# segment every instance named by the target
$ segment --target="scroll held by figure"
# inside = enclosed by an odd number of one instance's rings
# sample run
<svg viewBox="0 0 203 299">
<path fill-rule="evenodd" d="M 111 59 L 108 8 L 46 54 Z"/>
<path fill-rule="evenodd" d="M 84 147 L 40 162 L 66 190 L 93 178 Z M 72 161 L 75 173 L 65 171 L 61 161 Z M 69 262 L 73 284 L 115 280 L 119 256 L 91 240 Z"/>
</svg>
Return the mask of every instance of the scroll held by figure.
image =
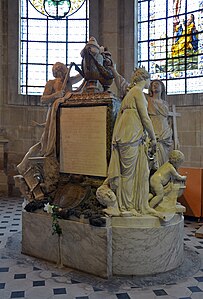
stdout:
<svg viewBox="0 0 203 299">
<path fill-rule="evenodd" d="M 148 94 L 144 93 L 148 103 L 147 108 L 149 116 L 152 122 L 153 128 L 156 136 L 157 142 L 157 150 L 153 160 L 151 160 L 150 165 L 150 169 L 155 169 L 163 164 L 168 160 L 169 154 L 173 147 L 173 139 L 172 141 L 173 133 L 171 127 L 169 123 L 169 108 L 168 103 L 166 97 L 165 84 L 160 80 L 151 80 L 148 90 Z M 114 75 L 114 79 L 120 95 L 122 99 L 126 94 L 130 83 L 118 73 L 115 67 L 111 66 L 112 71 Z"/>
</svg>

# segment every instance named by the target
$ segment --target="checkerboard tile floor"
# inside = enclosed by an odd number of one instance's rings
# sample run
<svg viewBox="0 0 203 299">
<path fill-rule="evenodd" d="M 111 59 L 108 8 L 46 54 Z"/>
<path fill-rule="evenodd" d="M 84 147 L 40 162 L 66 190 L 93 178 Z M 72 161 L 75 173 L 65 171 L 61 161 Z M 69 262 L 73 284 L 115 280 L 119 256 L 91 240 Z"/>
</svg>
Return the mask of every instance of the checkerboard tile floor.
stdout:
<svg viewBox="0 0 203 299">
<path fill-rule="evenodd" d="M 6 255 L 7 249 L 6 245 L 9 237 L 15 237 L 15 234 L 20 234 L 21 230 L 21 214 L 22 198 L 0 198 L 0 299 L 17 298 L 40 299 L 131 299 L 196 299 L 203 299 L 203 239 L 199 239 L 195 237 L 195 232 L 203 223 L 197 219 L 185 219 L 185 236 L 184 241 L 187 246 L 197 252 L 201 260 L 202 265 L 197 273 L 191 277 L 180 280 L 178 283 L 171 283 L 163 285 L 144 287 L 135 287 L 128 284 L 124 285 L 119 289 L 115 291 L 106 291 L 106 289 L 98 288 L 89 279 L 89 283 L 71 278 L 66 275 L 57 274 L 57 270 L 55 265 L 56 271 L 50 270 L 46 263 L 41 262 L 40 266 L 34 262 L 29 262 L 28 257 L 19 253 L 20 259 Z M 69 269 L 65 270 L 68 274 Z"/>
</svg>

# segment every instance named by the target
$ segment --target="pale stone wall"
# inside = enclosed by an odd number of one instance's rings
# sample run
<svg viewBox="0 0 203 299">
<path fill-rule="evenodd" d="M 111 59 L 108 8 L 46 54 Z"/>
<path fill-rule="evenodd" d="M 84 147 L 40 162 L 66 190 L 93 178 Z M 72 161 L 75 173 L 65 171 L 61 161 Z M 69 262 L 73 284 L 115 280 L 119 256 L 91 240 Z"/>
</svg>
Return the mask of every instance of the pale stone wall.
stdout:
<svg viewBox="0 0 203 299">
<path fill-rule="evenodd" d="M 45 122 L 46 108 L 40 106 L 39 96 L 23 96 L 18 94 L 18 67 L 19 35 L 18 31 L 19 25 L 19 0 L 1 0 L 0 3 L 0 132 L 3 133 L 3 137 L 8 139 L 8 174 L 9 194 L 15 194 L 13 175 L 17 173 L 16 166 L 20 161 L 29 148 L 39 140 L 42 132 L 40 128 L 35 128 L 31 125 L 32 119 L 41 123 Z M 134 32 L 134 0 L 122 1 L 124 0 L 95 0 L 90 2 L 90 35 L 95 36 L 100 44 L 108 47 L 117 66 L 118 71 L 128 80 L 134 67 L 134 56 L 135 50 L 134 43 L 136 39 Z M 203 143 L 202 129 L 203 123 L 203 95 L 189 95 L 186 97 L 169 97 L 170 102 L 177 104 L 177 109 L 182 115 L 178 120 L 178 128 L 181 147 L 186 157 L 185 165 L 190 166 L 203 167 L 202 151 Z M 112 91 L 116 92 L 115 86 Z"/>
<path fill-rule="evenodd" d="M 177 117 L 177 125 L 179 141 L 181 147 L 180 148 L 183 152 L 185 156 L 185 160 L 184 167 L 192 167 L 203 168 L 203 94 L 187 94 L 189 95 L 184 95 L 168 96 L 169 104 L 176 104 L 176 110 L 182 115 L 179 117 Z"/>
</svg>

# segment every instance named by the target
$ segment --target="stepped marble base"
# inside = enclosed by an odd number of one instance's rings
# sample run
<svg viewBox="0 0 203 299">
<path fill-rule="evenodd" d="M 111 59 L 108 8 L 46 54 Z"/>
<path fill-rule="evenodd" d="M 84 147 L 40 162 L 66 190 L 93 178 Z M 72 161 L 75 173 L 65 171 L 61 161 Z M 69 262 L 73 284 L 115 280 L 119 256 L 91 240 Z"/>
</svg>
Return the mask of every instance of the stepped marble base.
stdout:
<svg viewBox="0 0 203 299">
<path fill-rule="evenodd" d="M 148 275 L 165 272 L 176 268 L 183 262 L 184 256 L 183 244 L 184 226 L 184 220 L 182 215 L 177 214 L 168 222 L 162 222 L 157 218 L 152 216 L 134 217 L 125 218 L 121 217 L 108 218 L 106 227 L 95 227 L 79 221 L 67 220 L 60 219 L 59 223 L 62 229 L 62 236 L 52 235 L 52 220 L 51 216 L 45 213 L 33 213 L 23 212 L 22 219 L 22 252 L 25 254 L 60 264 L 81 271 L 93 274 L 102 277 L 107 278 L 118 275 Z"/>
</svg>

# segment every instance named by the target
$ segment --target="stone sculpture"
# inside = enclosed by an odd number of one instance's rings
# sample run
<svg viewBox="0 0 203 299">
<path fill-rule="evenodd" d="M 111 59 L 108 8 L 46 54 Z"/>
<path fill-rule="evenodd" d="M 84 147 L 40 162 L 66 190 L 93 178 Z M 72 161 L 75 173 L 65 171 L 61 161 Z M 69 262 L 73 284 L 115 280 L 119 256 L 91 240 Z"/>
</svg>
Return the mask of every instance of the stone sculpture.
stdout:
<svg viewBox="0 0 203 299">
<path fill-rule="evenodd" d="M 149 207 L 148 201 L 149 185 L 149 171 L 146 150 L 145 138 L 146 139 L 145 131 L 147 131 L 148 135 L 151 140 L 151 145 L 152 153 L 154 153 L 156 149 L 156 139 L 152 124 L 147 112 L 147 103 L 142 89 L 149 87 L 150 79 L 149 73 L 143 68 L 137 68 L 132 77 L 128 92 L 123 100 L 115 123 L 112 140 L 112 152 L 108 172 L 107 182 L 110 188 L 115 192 L 117 199 L 119 208 L 122 216 L 128 216 L 144 214 L 151 214 L 158 215 L 156 211 Z"/>
<path fill-rule="evenodd" d="M 153 194 L 151 194 L 150 207 L 154 208 L 158 207 L 157 210 L 164 212 L 176 212 L 176 207 L 177 197 L 179 197 L 184 188 L 186 177 L 179 174 L 177 170 L 184 161 L 184 155 L 181 151 L 177 150 L 173 150 L 169 156 L 169 161 L 165 162 L 150 178 L 150 184 Z M 180 212 L 180 209 L 177 210 Z M 160 204 L 161 208 L 159 206 Z"/>
<path fill-rule="evenodd" d="M 129 86 L 130 83 L 122 76 L 117 72 L 116 68 L 114 63 L 112 61 L 112 65 L 110 67 L 114 76 L 114 81 L 118 90 L 119 97 L 122 99 L 123 99 L 127 92 L 127 90 Z"/>
<path fill-rule="evenodd" d="M 106 181 L 98 188 L 96 192 L 97 200 L 104 206 L 106 206 L 106 208 L 102 211 L 108 215 L 115 216 L 120 216 L 121 214 L 121 213 L 118 206 L 118 202 L 115 194 L 111 189 L 108 184 L 108 180 L 104 180 Z"/>
<path fill-rule="evenodd" d="M 68 70 L 64 64 L 57 62 L 53 67 L 54 80 L 47 81 L 41 102 L 50 106 L 41 140 L 28 151 L 23 160 L 17 167 L 20 174 L 14 178 L 25 198 L 23 208 L 22 252 L 30 255 L 106 278 L 116 275 L 150 275 L 171 270 L 179 266 L 183 260 L 183 207 L 177 204 L 177 197 L 183 191 L 185 178 L 179 175 L 176 169 L 183 160 L 183 154 L 179 152 L 172 152 L 169 163 L 164 155 L 164 164 L 150 177 L 149 158 L 154 159 L 157 147 L 164 140 L 171 141 L 171 131 L 167 123 L 168 109 L 163 97 L 164 90 L 162 84 L 158 81 L 152 83 L 152 92 L 149 96 L 150 110 L 153 115 L 151 120 L 148 111 L 148 104 L 143 89 L 150 86 L 150 76 L 143 66 L 134 70 L 130 84 L 118 74 L 112 65 L 111 54 L 97 43 L 93 36 L 82 51 L 82 70 L 75 66 L 81 75 L 74 77 L 69 76 L 71 65 Z M 108 91 L 114 77 L 122 89 L 125 96 L 122 102 Z M 72 93 L 72 84 L 80 80 L 84 76 L 84 88 Z M 98 80 L 103 88 L 97 89 Z M 60 129 L 56 131 L 56 120 Z M 179 181 L 170 181 L 171 177 Z M 60 138 L 55 137 L 59 131 Z M 56 113 L 60 105 L 60 113 Z M 151 195 L 149 196 L 150 186 L 151 182 Z M 43 209 L 52 214 L 44 213 Z M 93 125 L 95 130 L 90 131 Z"/>
<path fill-rule="evenodd" d="M 157 141 L 157 151 L 153 163 L 150 163 L 150 167 L 155 169 L 159 167 L 164 164 L 168 160 L 170 151 L 172 150 L 172 130 L 169 124 L 168 119 L 169 109 L 168 104 L 166 100 L 165 86 L 161 80 L 154 80 L 150 82 L 149 92 L 146 96 L 148 103 L 148 111 L 155 133 Z"/>
<path fill-rule="evenodd" d="M 97 79 L 100 82 L 103 87 L 104 91 L 108 90 L 113 81 L 114 76 L 110 67 L 112 64 L 111 55 L 112 54 L 103 48 L 105 47 L 99 45 L 94 37 L 91 37 L 89 41 L 81 52 L 82 62 L 82 69 L 84 76 L 84 78 L 89 82 L 87 83 L 93 82 L 97 83 Z"/>
<path fill-rule="evenodd" d="M 55 156 L 56 142 L 56 113 L 60 103 L 62 103 L 71 96 L 72 89 L 72 85 L 80 81 L 83 77 L 79 74 L 70 78 L 69 74 L 70 70 L 62 62 L 56 62 L 52 69 L 55 79 L 47 81 L 41 100 L 42 104 L 48 105 L 48 110 L 45 124 L 44 125 L 44 130 L 40 141 L 29 149 L 22 161 L 17 167 L 19 174 L 23 177 L 15 176 L 15 180 L 17 184 L 21 188 L 21 192 L 25 195 L 27 194 L 26 198 L 28 201 L 35 199 L 39 200 L 50 194 L 56 190 L 56 186 L 58 182 L 59 172 L 59 167 L 58 162 Z M 25 180 L 24 185 L 22 182 L 23 178 Z"/>
</svg>

